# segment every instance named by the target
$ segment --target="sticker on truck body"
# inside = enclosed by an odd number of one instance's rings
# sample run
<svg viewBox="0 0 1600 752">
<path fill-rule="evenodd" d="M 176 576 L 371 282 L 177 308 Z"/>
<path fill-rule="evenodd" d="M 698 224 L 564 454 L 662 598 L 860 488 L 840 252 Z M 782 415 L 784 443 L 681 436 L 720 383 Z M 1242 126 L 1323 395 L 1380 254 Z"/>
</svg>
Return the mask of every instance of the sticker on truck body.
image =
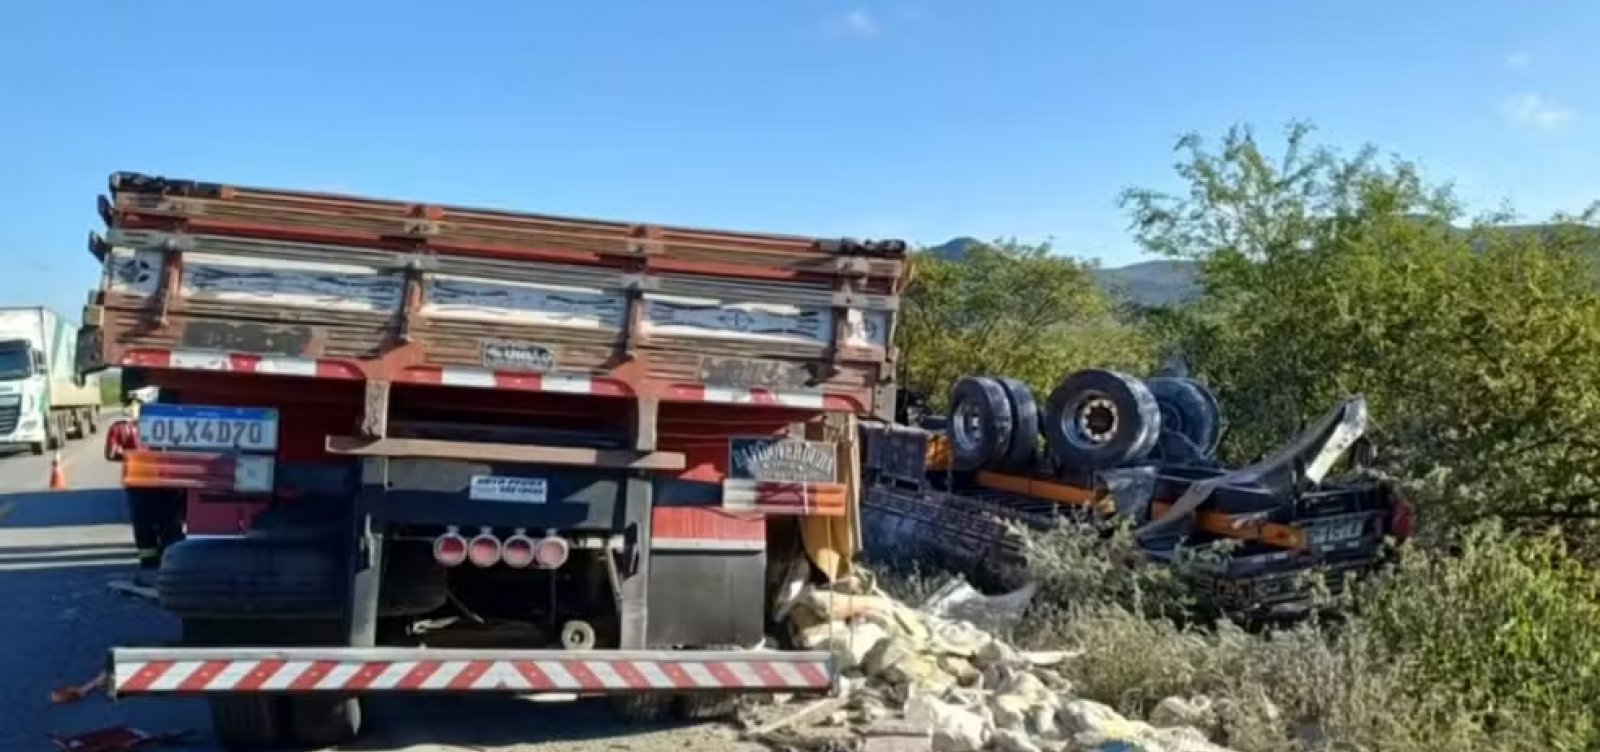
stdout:
<svg viewBox="0 0 1600 752">
<path fill-rule="evenodd" d="M 471 478 L 469 486 L 469 498 L 473 500 L 538 504 L 546 503 L 548 495 L 548 481 L 542 478 L 476 475 Z"/>
</svg>

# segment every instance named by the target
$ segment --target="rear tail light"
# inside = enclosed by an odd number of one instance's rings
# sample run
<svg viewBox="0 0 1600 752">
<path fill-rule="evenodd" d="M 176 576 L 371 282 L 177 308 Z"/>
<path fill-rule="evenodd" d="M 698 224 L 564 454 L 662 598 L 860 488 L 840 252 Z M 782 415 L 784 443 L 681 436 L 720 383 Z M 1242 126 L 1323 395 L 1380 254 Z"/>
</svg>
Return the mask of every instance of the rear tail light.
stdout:
<svg viewBox="0 0 1600 752">
<path fill-rule="evenodd" d="M 519 529 L 516 533 L 504 541 L 501 552 L 501 560 L 509 567 L 517 569 L 527 568 L 535 562 L 537 545 L 535 541 L 525 535 L 523 531 Z"/>
<path fill-rule="evenodd" d="M 536 543 L 533 557 L 540 568 L 555 569 L 565 564 L 569 556 L 570 548 L 566 540 L 551 533 Z"/>
<path fill-rule="evenodd" d="M 452 527 L 443 534 L 436 538 L 433 544 L 433 553 L 436 561 L 446 567 L 457 567 L 466 560 L 468 551 L 468 542 L 457 532 L 456 528 Z"/>
<path fill-rule="evenodd" d="M 480 533 L 469 542 L 468 551 L 468 558 L 474 565 L 484 568 L 491 567 L 498 563 L 501 557 L 501 542 L 485 527 Z"/>
</svg>

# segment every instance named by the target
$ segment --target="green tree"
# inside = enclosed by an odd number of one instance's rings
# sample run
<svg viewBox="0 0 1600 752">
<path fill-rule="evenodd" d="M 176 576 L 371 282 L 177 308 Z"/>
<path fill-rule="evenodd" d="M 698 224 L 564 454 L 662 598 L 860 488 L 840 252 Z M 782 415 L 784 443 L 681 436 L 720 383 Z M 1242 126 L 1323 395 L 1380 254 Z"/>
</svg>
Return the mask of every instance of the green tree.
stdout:
<svg viewBox="0 0 1600 752">
<path fill-rule="evenodd" d="M 966 375 L 1011 376 L 1029 383 L 1041 400 L 1063 375 L 1078 368 L 1097 366 L 1142 370 L 1150 361 L 1150 341 L 1137 330 L 1118 321 L 1110 298 L 1096 285 L 1091 265 L 1051 252 L 1051 248 L 1009 242 L 972 246 L 957 260 L 942 259 L 923 251 L 913 255 L 913 281 L 903 300 L 904 308 L 897 335 L 904 385 L 925 393 L 941 407 L 953 382 Z"/>
<path fill-rule="evenodd" d="M 1507 215 L 1484 216 L 1462 227 L 1463 211 L 1447 187 L 1428 185 L 1414 165 L 1398 159 L 1382 160 L 1370 146 L 1350 156 L 1310 144 L 1311 128 L 1295 123 L 1286 130 L 1282 154 L 1270 158 L 1248 128 L 1232 128 L 1214 150 L 1194 135 L 1179 141 L 1182 194 L 1136 189 L 1123 194 L 1138 241 L 1151 253 L 1198 262 L 1204 294 L 1195 304 L 1150 318 L 1154 329 L 1218 389 L 1231 425 L 1225 449 L 1236 461 L 1265 451 L 1344 396 L 1364 392 L 1373 408 L 1376 437 L 1397 469 L 1414 480 L 1451 520 L 1496 515 L 1519 517 L 1584 516 L 1600 513 L 1600 443 L 1585 435 L 1600 419 L 1600 303 L 1593 277 L 1594 213 L 1559 218 L 1535 231 L 1511 226 Z"/>
</svg>

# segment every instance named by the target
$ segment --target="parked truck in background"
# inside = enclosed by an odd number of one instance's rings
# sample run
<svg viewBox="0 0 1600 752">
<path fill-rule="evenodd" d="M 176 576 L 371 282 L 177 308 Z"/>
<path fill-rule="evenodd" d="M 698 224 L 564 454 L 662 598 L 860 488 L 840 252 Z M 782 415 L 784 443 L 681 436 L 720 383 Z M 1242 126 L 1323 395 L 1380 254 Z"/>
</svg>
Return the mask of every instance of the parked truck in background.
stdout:
<svg viewBox="0 0 1600 752">
<path fill-rule="evenodd" d="M 612 696 L 629 712 L 713 713 L 738 693 L 830 691 L 836 675 L 828 653 L 788 650 L 772 624 L 777 583 L 796 584 L 796 572 L 821 580 L 852 553 L 857 504 L 854 415 L 893 415 L 892 331 L 905 274 L 904 244 L 706 231 L 240 187 L 117 173 L 99 207 L 109 231 L 89 244 L 106 271 L 86 310 L 80 340 L 91 370 L 115 367 L 161 394 L 139 414 L 141 448 L 124 459 L 123 484 L 187 494 L 191 537 L 166 552 L 158 581 L 160 603 L 183 623 L 181 645 L 113 648 L 111 690 L 119 696 L 199 695 L 208 698 L 217 735 L 229 747 L 340 743 L 358 734 L 361 696 L 378 693 L 479 692 Z"/>
<path fill-rule="evenodd" d="M 85 437 L 98 431 L 101 395 L 97 377 L 85 377 L 77 367 L 77 327 L 45 307 L 0 307 L 0 446 L 29 448 L 35 455 L 57 449 L 67 440 Z"/>
</svg>

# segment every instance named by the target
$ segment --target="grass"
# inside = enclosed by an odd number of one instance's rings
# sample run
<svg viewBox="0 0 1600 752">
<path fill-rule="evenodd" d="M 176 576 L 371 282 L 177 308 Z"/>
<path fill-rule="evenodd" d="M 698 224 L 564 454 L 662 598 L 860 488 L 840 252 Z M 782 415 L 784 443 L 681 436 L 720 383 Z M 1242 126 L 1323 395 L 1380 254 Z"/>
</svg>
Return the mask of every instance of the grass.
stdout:
<svg viewBox="0 0 1600 752">
<path fill-rule="evenodd" d="M 1010 638 L 1024 647 L 1084 650 L 1065 670 L 1080 695 L 1115 707 L 1132 717 L 1144 717 L 1165 697 L 1207 696 L 1218 712 L 1214 740 L 1242 752 L 1288 752 L 1292 750 L 1382 750 L 1386 752 L 1556 750 L 1600 749 L 1600 577 L 1568 555 L 1558 537 L 1522 538 L 1485 526 L 1465 531 L 1445 548 L 1405 548 L 1394 567 L 1363 582 L 1341 597 L 1338 622 L 1313 620 L 1292 627 L 1257 631 L 1192 618 L 1192 603 L 1171 570 L 1127 558 L 1128 537 L 1099 540 L 1067 530 L 1032 540 L 1039 594 L 1035 611 Z M 927 591 L 930 574 L 901 571 L 880 578 L 890 592 Z"/>
</svg>

